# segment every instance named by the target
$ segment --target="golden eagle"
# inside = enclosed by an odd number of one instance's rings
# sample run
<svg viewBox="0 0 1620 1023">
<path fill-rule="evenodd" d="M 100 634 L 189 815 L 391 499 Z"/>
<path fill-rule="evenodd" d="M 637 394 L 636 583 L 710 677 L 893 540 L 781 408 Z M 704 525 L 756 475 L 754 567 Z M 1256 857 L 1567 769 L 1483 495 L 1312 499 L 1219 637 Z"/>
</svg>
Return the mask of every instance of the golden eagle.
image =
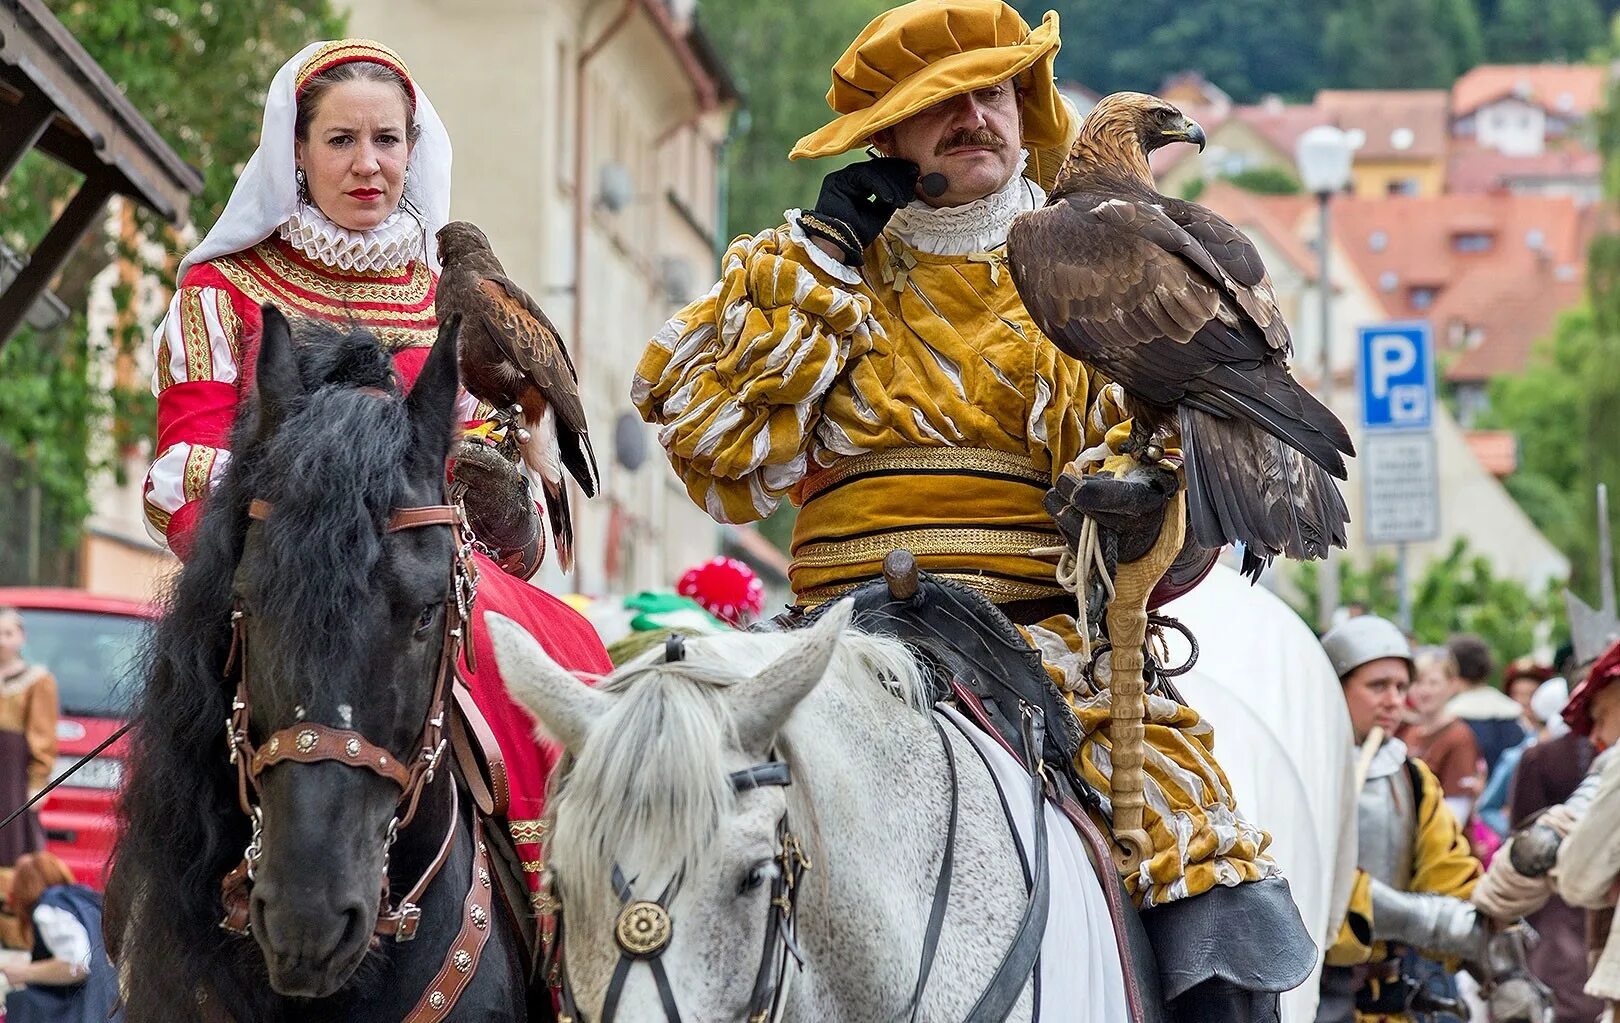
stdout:
<svg viewBox="0 0 1620 1023">
<path fill-rule="evenodd" d="M 1148 163 L 1149 152 L 1171 142 L 1205 143 L 1202 129 L 1167 102 L 1141 93 L 1118 93 L 1105 97 L 1086 118 L 1045 207 L 1016 217 L 1007 240 L 1008 258 L 1018 292 L 1037 324 L 1060 350 L 1097 368 L 1124 387 L 1134 419 L 1131 445 L 1139 451 L 1153 438 L 1179 432 L 1186 476 L 1190 538 L 1207 549 L 1243 542 L 1245 573 L 1256 577 L 1274 555 L 1313 560 L 1346 543 L 1347 508 L 1332 477 L 1346 478 L 1345 457 L 1354 453 L 1348 433 L 1335 416 L 1291 377 L 1287 364 L 1292 344 L 1269 277 L 1255 246 L 1236 227 L 1202 206 L 1157 193 Z"/>
</svg>

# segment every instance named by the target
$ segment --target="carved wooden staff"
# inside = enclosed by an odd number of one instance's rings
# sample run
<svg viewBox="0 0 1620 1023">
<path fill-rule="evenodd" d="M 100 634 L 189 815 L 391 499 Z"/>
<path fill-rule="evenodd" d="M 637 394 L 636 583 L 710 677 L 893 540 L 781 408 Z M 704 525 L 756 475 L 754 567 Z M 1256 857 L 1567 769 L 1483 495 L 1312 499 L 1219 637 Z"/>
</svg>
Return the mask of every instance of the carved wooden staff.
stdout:
<svg viewBox="0 0 1620 1023">
<path fill-rule="evenodd" d="M 1179 489 L 1168 505 L 1159 536 L 1150 550 L 1140 559 L 1119 565 L 1114 578 L 1114 596 L 1106 611 L 1105 623 L 1110 645 L 1110 710 L 1109 733 L 1112 766 L 1111 793 L 1116 865 L 1124 875 L 1134 873 L 1151 851 L 1151 842 L 1144 826 L 1144 741 L 1145 689 L 1143 673 L 1150 593 L 1182 549 L 1186 526 L 1185 495 Z"/>
</svg>

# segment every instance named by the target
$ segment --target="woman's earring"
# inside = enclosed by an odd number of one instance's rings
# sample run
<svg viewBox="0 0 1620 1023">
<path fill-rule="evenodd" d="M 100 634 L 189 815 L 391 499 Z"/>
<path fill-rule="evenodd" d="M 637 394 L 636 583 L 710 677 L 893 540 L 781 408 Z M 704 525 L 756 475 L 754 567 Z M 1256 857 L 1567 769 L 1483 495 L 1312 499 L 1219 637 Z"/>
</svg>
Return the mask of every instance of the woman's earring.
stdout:
<svg viewBox="0 0 1620 1023">
<path fill-rule="evenodd" d="M 309 204 L 310 200 L 307 178 L 305 171 L 301 167 L 296 170 L 295 177 L 297 185 L 297 194 L 300 202 L 304 204 Z"/>
</svg>

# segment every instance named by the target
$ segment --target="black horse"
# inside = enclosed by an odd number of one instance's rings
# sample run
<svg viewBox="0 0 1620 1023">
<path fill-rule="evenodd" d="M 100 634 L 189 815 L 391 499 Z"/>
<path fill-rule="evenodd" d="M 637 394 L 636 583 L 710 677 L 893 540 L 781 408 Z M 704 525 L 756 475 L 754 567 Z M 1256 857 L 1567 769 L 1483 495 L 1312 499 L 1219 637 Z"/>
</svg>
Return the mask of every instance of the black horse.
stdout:
<svg viewBox="0 0 1620 1023">
<path fill-rule="evenodd" d="M 367 332 L 301 323 L 296 346 L 284 318 L 267 305 L 254 394 L 232 434 L 233 462 L 206 506 L 192 551 L 156 632 L 146 681 L 138 701 L 109 900 L 109 938 L 121 965 L 129 1023 L 196 1021 L 399 1021 L 430 996 L 440 970 L 464 984 L 446 1019 L 483 1021 L 527 1019 L 522 941 L 500 903 L 477 924 L 487 940 L 468 970 L 451 947 L 468 918 L 478 877 L 471 802 L 445 759 L 422 789 L 419 810 L 391 843 L 391 822 L 401 816 L 401 784 L 333 757 L 316 763 L 277 762 L 265 768 L 251 797 L 263 815 L 247 909 L 251 939 L 224 931 L 221 885 L 255 837 L 225 740 L 245 654 L 251 668 L 246 736 L 263 753 L 279 730 L 315 724 L 337 736 L 338 749 L 392 751 L 401 767 L 416 761 L 443 651 L 454 626 L 456 543 L 447 524 L 387 531 L 397 508 L 441 505 L 458 388 L 454 324 L 445 324 L 413 390 L 402 396 L 389 356 Z M 396 902 L 433 861 L 449 833 L 449 856 L 420 900 L 418 936 L 407 942 L 373 938 L 386 876 Z M 237 612 L 241 646 L 233 651 L 233 612 Z"/>
</svg>

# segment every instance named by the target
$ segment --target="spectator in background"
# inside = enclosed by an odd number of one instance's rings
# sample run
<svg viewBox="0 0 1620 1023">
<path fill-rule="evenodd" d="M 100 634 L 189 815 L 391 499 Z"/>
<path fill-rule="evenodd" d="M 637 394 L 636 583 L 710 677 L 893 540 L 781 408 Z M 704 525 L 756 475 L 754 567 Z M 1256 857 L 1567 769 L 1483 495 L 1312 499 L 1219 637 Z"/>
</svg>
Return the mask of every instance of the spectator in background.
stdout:
<svg viewBox="0 0 1620 1023">
<path fill-rule="evenodd" d="M 1447 704 L 1447 712 L 1465 722 L 1473 732 L 1488 776 L 1505 751 L 1520 744 L 1529 733 L 1522 721 L 1524 707 L 1488 683 L 1494 666 L 1490 648 L 1478 635 L 1458 634 L 1448 639 L 1447 646 L 1454 662 L 1453 694 Z"/>
<path fill-rule="evenodd" d="M 1553 677 L 1553 671 L 1535 663 L 1530 657 L 1526 656 L 1511 662 L 1504 671 L 1504 692 L 1522 707 L 1524 724 L 1534 734 L 1545 725 L 1545 720 L 1535 713 L 1532 703 L 1534 696 L 1542 684 Z"/>
<path fill-rule="evenodd" d="M 11 990 L 5 1001 L 5 1023 L 100 1023 L 109 1019 L 118 997 L 117 977 L 106 956 L 101 937 L 102 902 L 99 893 L 76 882 L 69 868 L 50 852 L 25 855 L 17 863 L 8 896 L 9 904 L 17 916 L 24 940 L 32 949 L 32 962 L 3 969 L 3 976 Z"/>
<path fill-rule="evenodd" d="M 44 667 L 26 663 L 21 656 L 26 633 L 20 613 L 12 608 L 0 607 L 0 818 L 14 811 L 49 781 L 57 751 L 56 727 L 59 710 L 56 681 Z M 44 838 L 36 813 L 31 810 L 0 832 L 0 866 L 12 866 L 22 855 L 44 849 Z"/>
<path fill-rule="evenodd" d="M 1409 716 L 1395 734 L 1406 745 L 1410 755 L 1427 765 L 1440 782 L 1446 803 L 1458 821 L 1467 821 L 1482 784 L 1479 768 L 1480 755 L 1473 731 L 1448 711 L 1448 699 L 1456 669 L 1450 653 L 1443 647 L 1430 646 L 1418 649 L 1415 659 L 1415 677 L 1408 694 Z"/>
<path fill-rule="evenodd" d="M 1530 748 L 1544 741 L 1557 738 L 1570 730 L 1560 715 L 1568 697 L 1568 687 L 1562 678 L 1555 678 L 1536 685 L 1530 696 L 1527 722 L 1533 733 L 1517 746 L 1505 752 L 1487 781 L 1476 809 L 1478 817 L 1500 838 L 1506 838 L 1512 830 L 1513 823 L 1508 806 L 1511 790 L 1523 758 Z M 1507 682 L 1510 688 L 1523 689 L 1528 674 L 1514 672 L 1510 669 Z"/>
</svg>

